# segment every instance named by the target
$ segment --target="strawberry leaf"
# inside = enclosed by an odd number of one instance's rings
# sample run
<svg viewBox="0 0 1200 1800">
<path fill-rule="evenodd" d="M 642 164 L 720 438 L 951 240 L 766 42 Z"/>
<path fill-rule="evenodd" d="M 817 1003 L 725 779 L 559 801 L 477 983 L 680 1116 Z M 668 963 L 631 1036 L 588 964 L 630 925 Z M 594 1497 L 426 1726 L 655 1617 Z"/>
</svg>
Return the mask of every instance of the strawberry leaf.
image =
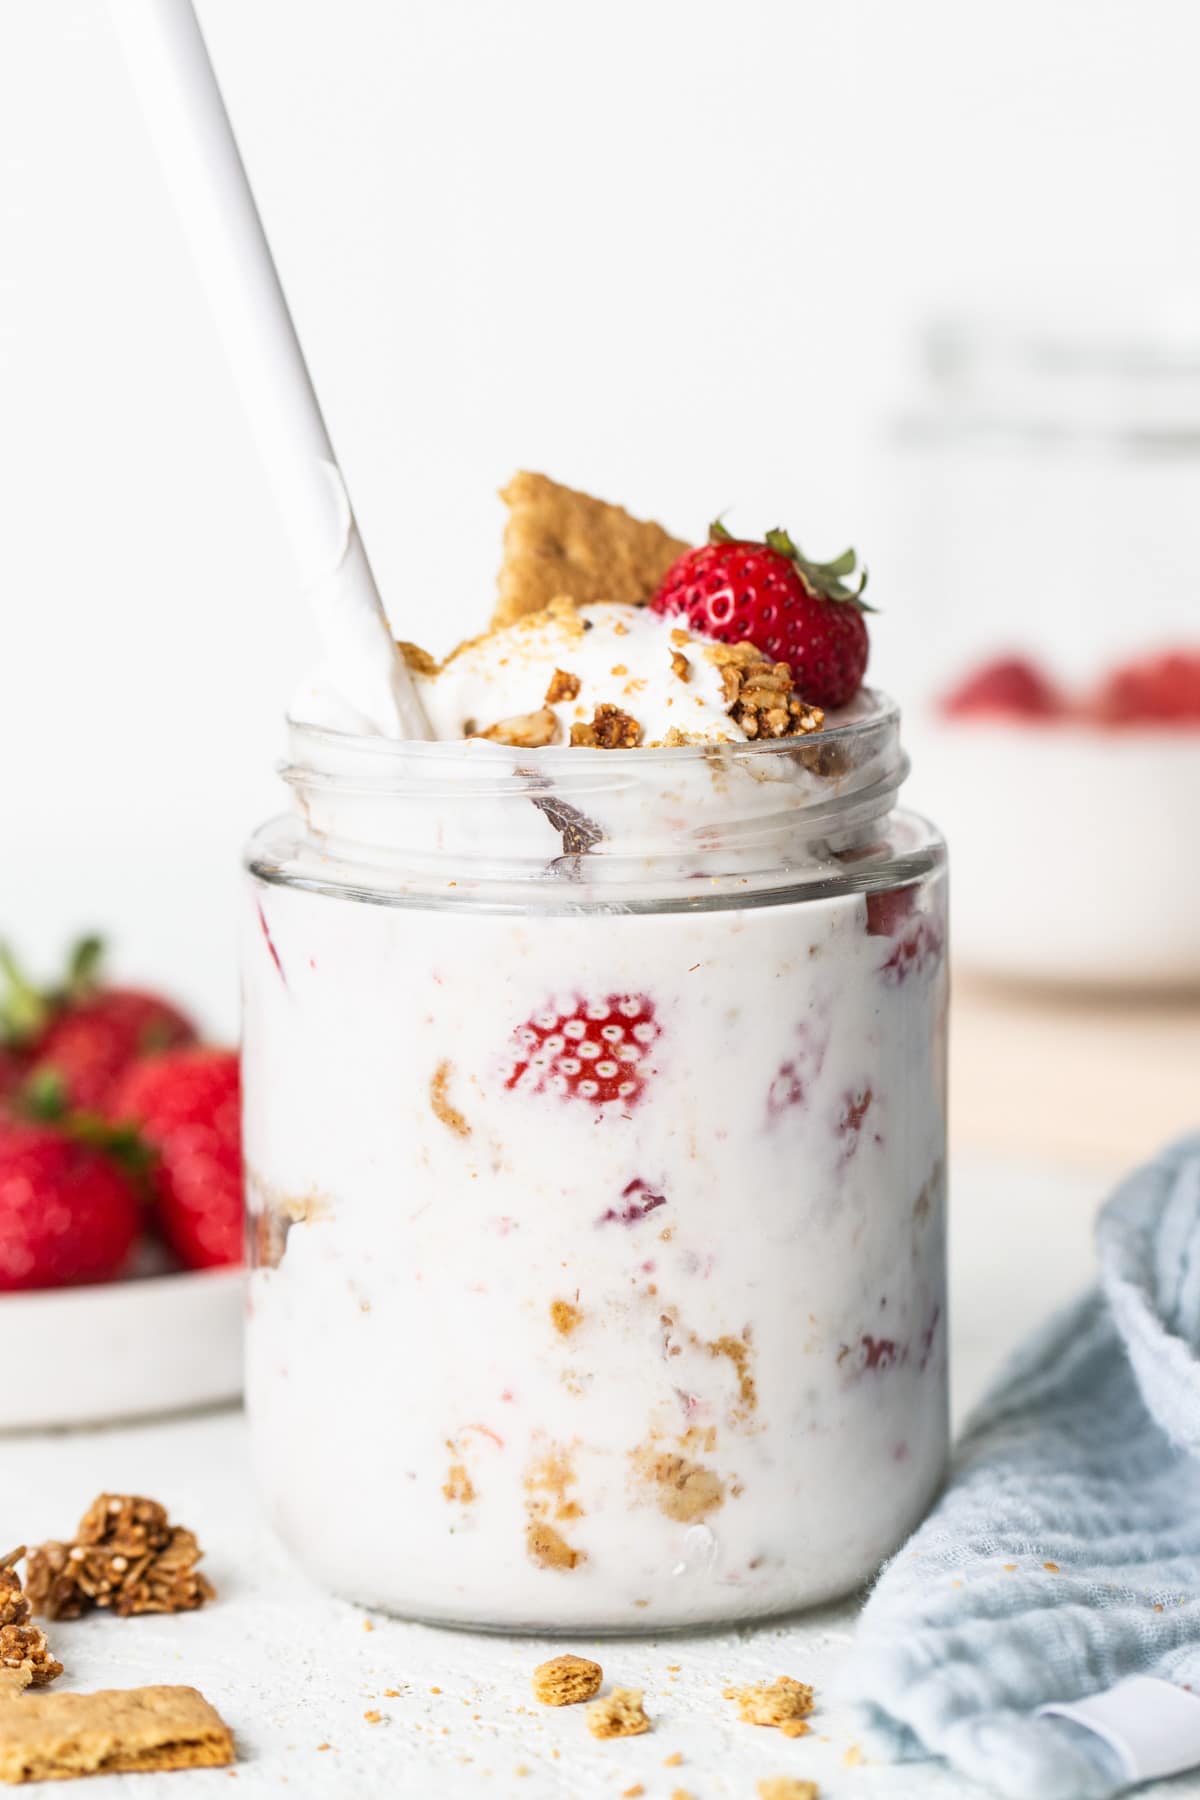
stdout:
<svg viewBox="0 0 1200 1800">
<path fill-rule="evenodd" d="M 876 611 L 862 598 L 867 582 L 867 569 L 859 569 L 856 552 L 851 548 L 829 562 L 816 562 L 805 557 L 785 529 L 777 527 L 766 532 L 762 541 L 792 564 L 811 593 L 834 602 L 851 605 L 863 612 Z M 755 541 L 735 538 L 718 518 L 709 526 L 709 544 Z M 849 585 L 857 574 L 857 585 Z"/>
</svg>

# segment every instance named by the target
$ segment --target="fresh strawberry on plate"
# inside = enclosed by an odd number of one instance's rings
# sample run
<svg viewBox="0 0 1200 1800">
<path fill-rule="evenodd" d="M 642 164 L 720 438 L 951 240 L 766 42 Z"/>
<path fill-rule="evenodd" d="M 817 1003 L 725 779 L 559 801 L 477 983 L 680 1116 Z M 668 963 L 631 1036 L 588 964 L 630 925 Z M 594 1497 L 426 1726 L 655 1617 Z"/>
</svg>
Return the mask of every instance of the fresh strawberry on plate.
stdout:
<svg viewBox="0 0 1200 1800">
<path fill-rule="evenodd" d="M 118 1084 L 105 1110 L 113 1121 L 134 1128 L 151 1154 L 147 1173 L 162 1233 L 169 1245 L 190 1269 L 239 1264 L 243 1255 L 243 1172 L 240 1139 L 240 1062 L 235 1052 L 205 1046 L 166 1051 L 132 1064 Z"/>
<path fill-rule="evenodd" d="M 121 1154 L 131 1148 L 119 1135 L 97 1130 L 93 1121 L 78 1130 L 56 1119 L 11 1114 L 0 1116 L 0 1293 L 108 1281 L 124 1271 L 140 1229 L 143 1216 L 135 1174 Z"/>
<path fill-rule="evenodd" d="M 807 702 L 831 709 L 847 704 L 861 687 L 870 652 L 865 613 L 871 610 L 862 599 L 867 572 L 857 572 L 857 558 L 852 549 L 828 564 L 806 559 L 785 530 L 772 530 L 762 542 L 734 538 L 719 521 L 711 526 L 707 545 L 685 552 L 670 566 L 649 605 L 658 614 L 681 617 L 692 630 L 725 643 L 749 641 L 772 660 L 789 663 L 795 688 Z"/>
<path fill-rule="evenodd" d="M 32 986 L 8 949 L 0 950 L 0 965 L 8 987 L 0 1003 L 0 1024 L 7 1049 L 23 1054 L 27 1074 L 35 1078 L 55 1077 L 66 1106 L 88 1109 L 102 1109 L 121 1074 L 136 1058 L 194 1041 L 196 1034 L 191 1020 L 161 996 L 138 989 L 109 985 L 102 978 L 103 945 L 95 937 L 82 940 L 72 953 L 65 982 L 45 991 Z"/>
</svg>

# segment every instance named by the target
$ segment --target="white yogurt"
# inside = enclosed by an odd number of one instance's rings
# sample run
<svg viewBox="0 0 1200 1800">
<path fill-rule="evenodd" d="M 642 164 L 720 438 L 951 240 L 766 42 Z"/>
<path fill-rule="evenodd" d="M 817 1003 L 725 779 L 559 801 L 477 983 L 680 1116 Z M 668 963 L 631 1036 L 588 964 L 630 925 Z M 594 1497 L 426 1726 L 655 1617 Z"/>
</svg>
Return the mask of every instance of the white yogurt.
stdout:
<svg viewBox="0 0 1200 1800">
<path fill-rule="evenodd" d="M 946 1449 L 944 1241 L 944 911 L 938 842 L 918 823 L 887 815 L 890 790 L 870 757 L 820 778 L 795 745 L 742 747 L 773 798 L 746 847 L 741 800 L 765 787 L 744 765 L 724 772 L 698 752 L 569 752 L 502 761 L 511 790 L 500 806 L 483 792 L 477 811 L 550 829 L 497 874 L 496 845 L 473 858 L 446 796 L 420 809 L 425 776 L 376 777 L 393 754 L 323 744 L 337 776 L 294 775 L 308 823 L 270 826 L 252 848 L 245 949 L 244 1138 L 261 1264 L 252 1275 L 247 1388 L 260 1481 L 277 1529 L 313 1575 L 350 1598 L 438 1621 L 537 1629 L 638 1630 L 760 1615 L 833 1596 L 866 1578 L 917 1520 L 941 1477 Z M 590 781 L 622 783 L 629 818 L 647 796 L 642 852 L 596 878 L 610 830 L 567 861 L 546 798 L 583 810 Z M 663 792 L 717 795 L 700 844 Z M 426 832 L 415 875 L 403 867 L 418 818 Z M 783 829 L 788 804 L 812 822 Z"/>
</svg>

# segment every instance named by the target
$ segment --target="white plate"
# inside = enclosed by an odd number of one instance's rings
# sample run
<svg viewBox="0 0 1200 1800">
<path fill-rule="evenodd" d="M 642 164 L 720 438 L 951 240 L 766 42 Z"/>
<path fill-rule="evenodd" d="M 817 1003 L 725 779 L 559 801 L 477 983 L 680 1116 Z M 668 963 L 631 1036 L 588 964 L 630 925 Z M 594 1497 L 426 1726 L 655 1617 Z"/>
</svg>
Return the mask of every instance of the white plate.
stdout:
<svg viewBox="0 0 1200 1800">
<path fill-rule="evenodd" d="M 92 1286 L 0 1295 L 0 1338 L 13 1351 L 8 1377 L 0 1387 L 0 1430 L 91 1424 L 183 1410 L 236 1399 L 241 1393 L 245 1271 L 239 1268 L 173 1273 Z"/>
<path fill-rule="evenodd" d="M 949 842 L 952 953 L 959 966 L 990 976 L 1099 989 L 1179 991 L 1200 986 L 1200 732 L 1157 730 L 1090 731 L 1066 725 L 918 722 L 909 734 L 915 764 L 909 803 L 933 816 Z"/>
</svg>

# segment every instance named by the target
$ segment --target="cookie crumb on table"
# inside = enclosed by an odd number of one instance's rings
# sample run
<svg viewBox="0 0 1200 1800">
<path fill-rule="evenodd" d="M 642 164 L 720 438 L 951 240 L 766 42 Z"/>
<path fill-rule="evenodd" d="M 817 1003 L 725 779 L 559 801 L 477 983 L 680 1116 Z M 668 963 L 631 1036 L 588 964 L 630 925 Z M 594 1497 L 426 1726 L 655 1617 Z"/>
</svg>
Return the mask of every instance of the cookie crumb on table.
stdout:
<svg viewBox="0 0 1200 1800">
<path fill-rule="evenodd" d="M 723 1697 L 737 1702 L 741 1721 L 755 1725 L 778 1728 L 787 1736 L 806 1735 L 810 1728 L 805 1722 L 813 1710 L 813 1688 L 782 1675 L 772 1684 L 761 1683 L 740 1688 L 730 1687 L 723 1690 Z"/>
<path fill-rule="evenodd" d="M 596 1662 L 570 1654 L 564 1654 L 538 1665 L 533 1672 L 532 1685 L 535 1698 L 547 1705 L 556 1706 L 568 1705 L 591 1699 L 598 1692 L 603 1680 L 603 1668 Z"/>
<path fill-rule="evenodd" d="M 819 1789 L 814 1781 L 787 1776 L 762 1779 L 757 1783 L 758 1800 L 819 1800 Z"/>
<path fill-rule="evenodd" d="M 651 1731 L 651 1722 L 643 1707 L 643 1691 L 616 1687 L 607 1695 L 592 1702 L 587 1708 L 587 1723 L 590 1734 L 599 1739 L 609 1739 L 635 1736 Z"/>
<path fill-rule="evenodd" d="M 98 1774 L 163 1771 L 229 1765 L 234 1759 L 233 1735 L 212 1706 L 193 1688 L 186 1686 L 153 1686 L 83 1694 L 67 1692 L 27 1695 L 5 1706 L 0 1738 L 0 1781 L 11 1784 Z"/>
</svg>

